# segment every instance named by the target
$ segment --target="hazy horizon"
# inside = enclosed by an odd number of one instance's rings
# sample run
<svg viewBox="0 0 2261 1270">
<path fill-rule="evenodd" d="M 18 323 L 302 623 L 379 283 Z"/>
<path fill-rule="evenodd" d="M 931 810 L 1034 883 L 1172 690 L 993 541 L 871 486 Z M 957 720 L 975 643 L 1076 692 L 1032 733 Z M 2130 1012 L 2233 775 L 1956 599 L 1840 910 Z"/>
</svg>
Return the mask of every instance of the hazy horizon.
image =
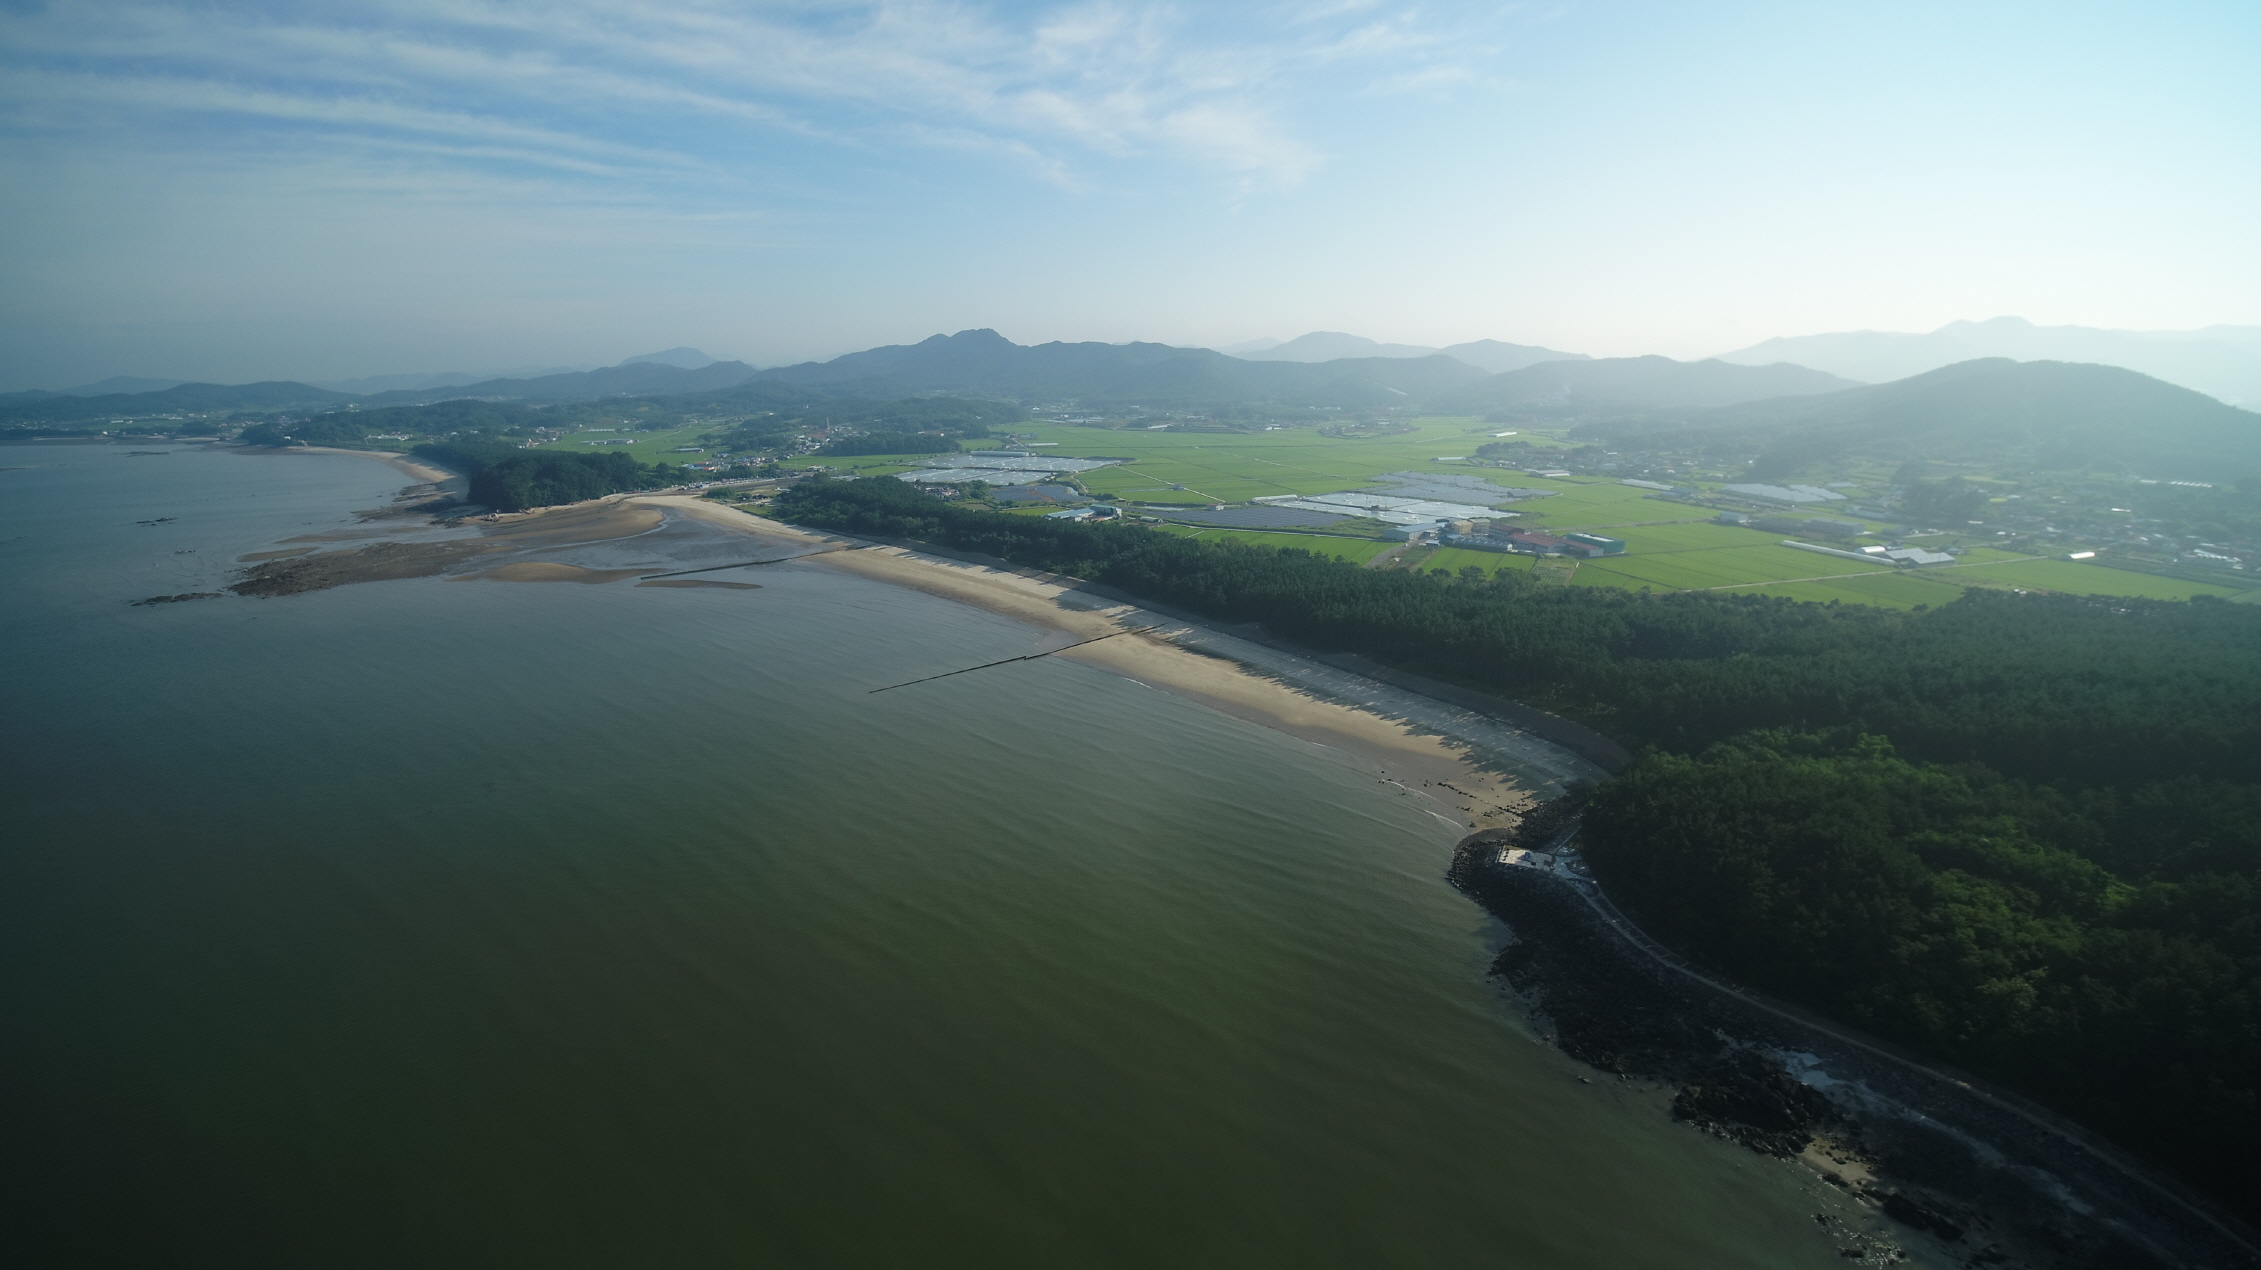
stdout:
<svg viewBox="0 0 2261 1270">
<path fill-rule="evenodd" d="M 218 12 L 154 4 L 33 6 L 0 14 L 9 224 L 0 389 L 61 388 L 121 375 L 243 382 L 613 362 L 677 344 L 766 365 L 985 326 L 1021 343 L 1090 339 L 1223 347 L 1323 330 L 1433 347 L 1487 338 L 1597 355 L 1710 356 L 1781 337 L 1862 330 L 1920 332 L 2009 313 L 2046 325 L 2156 331 L 2261 324 L 2261 177 L 2251 156 L 2261 92 L 2244 68 L 2261 49 L 2261 15 L 2238 6 L 1883 6 L 1584 4 L 1547 9 L 1323 3 L 1204 10 L 1148 5 L 559 6 L 266 5 Z"/>
</svg>

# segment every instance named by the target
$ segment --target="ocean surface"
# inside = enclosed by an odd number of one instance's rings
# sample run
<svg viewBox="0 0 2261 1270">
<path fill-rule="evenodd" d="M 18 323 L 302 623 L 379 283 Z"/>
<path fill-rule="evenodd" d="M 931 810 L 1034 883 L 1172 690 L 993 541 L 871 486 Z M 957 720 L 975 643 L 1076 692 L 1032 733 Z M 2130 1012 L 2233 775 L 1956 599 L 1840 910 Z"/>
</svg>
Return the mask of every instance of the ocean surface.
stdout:
<svg viewBox="0 0 2261 1270">
<path fill-rule="evenodd" d="M 1866 1218 L 1813 1177 L 1670 1123 L 1664 1093 L 1605 1082 L 1541 1044 L 1483 974 L 1506 933 L 1442 881 L 1451 834 L 1345 757 L 1090 667 L 1054 658 L 873 695 L 876 686 L 1039 649 L 1045 636 L 1001 617 L 811 566 L 751 570 L 752 591 L 409 580 L 292 596 L 130 607 L 129 600 L 223 586 L 238 555 L 351 523 L 407 482 L 379 461 L 145 446 L 0 447 L 0 724 L 6 739 L 0 881 L 8 1242 L 37 1266 L 1793 1267 L 1842 1264 L 1813 1214 Z"/>
</svg>

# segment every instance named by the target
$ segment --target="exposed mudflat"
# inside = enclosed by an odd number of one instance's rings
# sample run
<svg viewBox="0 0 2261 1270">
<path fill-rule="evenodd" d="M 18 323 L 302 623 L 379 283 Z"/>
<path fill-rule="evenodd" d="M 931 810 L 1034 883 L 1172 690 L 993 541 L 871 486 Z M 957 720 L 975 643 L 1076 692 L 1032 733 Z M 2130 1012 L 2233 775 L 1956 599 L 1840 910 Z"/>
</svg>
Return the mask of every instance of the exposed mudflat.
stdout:
<svg viewBox="0 0 2261 1270">
<path fill-rule="evenodd" d="M 353 583 L 433 576 L 453 570 L 476 556 L 502 549 L 500 545 L 476 540 L 460 540 L 434 543 L 383 542 L 352 550 L 319 553 L 257 564 L 228 589 L 242 596 L 271 597 L 305 593 Z"/>
</svg>

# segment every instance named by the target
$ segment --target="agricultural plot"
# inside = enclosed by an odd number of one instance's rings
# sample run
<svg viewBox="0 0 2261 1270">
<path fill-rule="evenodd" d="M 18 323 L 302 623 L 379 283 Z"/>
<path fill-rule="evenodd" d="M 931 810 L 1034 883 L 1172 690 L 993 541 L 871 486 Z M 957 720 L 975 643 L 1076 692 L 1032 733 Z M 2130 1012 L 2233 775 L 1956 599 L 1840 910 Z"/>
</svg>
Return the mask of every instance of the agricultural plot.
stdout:
<svg viewBox="0 0 2261 1270">
<path fill-rule="evenodd" d="M 1152 502 L 1244 502 L 1257 497 L 1323 493 L 1358 487 L 1391 472 L 1437 469 L 1531 487 L 1550 484 L 1500 470 L 1436 464 L 1439 456 L 1469 453 L 1488 436 L 1471 434 L 1472 424 L 1464 420 L 1420 420 L 1414 432 L 1398 436 L 1367 438 L 1324 437 L 1307 428 L 1244 435 L 1157 431 L 1099 431 L 1055 425 L 1026 425 L 1022 431 L 1059 444 L 1055 453 L 1069 457 L 1109 456 L 1130 459 L 1129 463 L 1089 474 L 1084 482 L 1096 493 Z"/>
<path fill-rule="evenodd" d="M 1159 531 L 1208 542 L 1231 541 L 1263 546 L 1298 549 L 1360 563 L 1370 560 L 1395 544 L 1378 540 L 1335 537 L 1310 534 L 1272 533 L 1256 531 L 1166 526 Z"/>
<path fill-rule="evenodd" d="M 1816 603 L 1842 602 L 1903 609 L 1948 604 L 1961 595 L 1963 589 L 1951 581 L 1951 575 L 1936 570 L 1847 577 L 1834 580 L 1790 583 L 1735 589 L 1734 594 L 1773 595 Z"/>
<path fill-rule="evenodd" d="M 1628 526 L 1608 531 L 1606 536 L 1626 542 L 1630 553 L 1648 556 L 1661 553 L 1778 545 L 1784 535 L 1702 521 L 1692 523 Z"/>
<path fill-rule="evenodd" d="M 1650 491 L 1606 481 L 1577 478 L 1552 480 L 1505 473 L 1516 483 L 1555 490 L 1556 496 L 1520 504 L 1514 509 L 1533 519 L 1542 520 L 1550 532 L 1603 527 L 1631 522 L 1675 520 L 1702 514 L 1700 510 L 1683 504 L 1647 500 Z"/>
<path fill-rule="evenodd" d="M 1768 582 L 1784 582 L 1858 574 L 1890 572 L 1890 566 L 1762 544 L 1752 546 L 1604 557 L 1582 562 L 1573 580 L 1577 584 L 1680 590 L 1729 587 Z"/>
<path fill-rule="evenodd" d="M 1080 478 L 1095 495 L 1159 504 L 1246 503 L 1260 497 L 1321 494 L 1364 487 L 1396 472 L 1476 477 L 1503 487 L 1550 489 L 1554 495 L 1513 505 L 1519 524 L 1555 532 L 1593 530 L 1628 542 L 1628 554 L 1579 562 L 1571 583 L 1662 591 L 1724 588 L 1825 603 L 1833 601 L 1905 608 L 1950 602 L 1963 586 L 2017 586 L 2084 594 L 2186 598 L 2196 595 L 2261 597 L 2261 589 L 2194 582 L 2052 560 L 2030 560 L 1988 546 L 1972 546 L 1957 565 L 1915 571 L 1781 547 L 1782 533 L 1712 523 L 1701 508 L 1649 497 L 1654 492 L 1597 478 L 1534 478 L 1515 471 L 1436 461 L 1473 452 L 1497 430 L 1462 419 L 1422 419 L 1406 434 L 1383 437 L 1329 437 L 1307 427 L 1252 434 L 1088 429 L 1032 422 L 1019 429 L 1057 457 L 1126 460 Z M 1170 527 L 1181 536 L 1309 550 L 1363 563 L 1389 549 L 1390 543 L 1359 538 L 1276 532 L 1253 525 L 1247 529 Z M 1533 569 L 1533 557 L 1445 547 L 1408 562 L 1423 571 Z M 933 464 L 924 455 L 803 458 L 851 475 L 885 474 Z M 638 444 L 623 448 L 649 463 L 677 445 L 696 444 L 696 428 L 632 435 Z M 582 434 L 575 448 L 606 448 L 585 444 L 608 436 Z M 1843 507 L 1807 509 L 1848 519 Z M 1956 538 L 1924 540 L 1935 547 Z"/>
<path fill-rule="evenodd" d="M 709 454 L 677 454 L 669 452 L 681 447 L 702 447 L 710 453 L 717 453 L 698 438 L 714 428 L 711 423 L 700 423 L 658 432 L 613 431 L 609 432 L 583 431 L 570 433 L 543 448 L 602 452 L 612 450 L 626 451 L 642 463 L 664 462 L 675 463 L 701 461 Z M 631 440 L 632 444 L 605 444 Z"/>
<path fill-rule="evenodd" d="M 2033 588 L 2072 594 L 2168 599 L 2187 599 L 2200 594 L 2228 598 L 2253 589 L 2195 582 L 2062 560 L 2028 560 L 2009 563 L 1980 565 L 1954 570 L 1965 584 Z"/>
<path fill-rule="evenodd" d="M 1494 552 L 1452 547 L 1445 547 L 1434 552 L 1421 562 L 1420 568 L 1426 571 L 1442 570 L 1457 575 L 1461 569 L 1473 566 L 1490 575 L 1504 570 L 1530 572 L 1537 557 L 1516 553 Z"/>
</svg>

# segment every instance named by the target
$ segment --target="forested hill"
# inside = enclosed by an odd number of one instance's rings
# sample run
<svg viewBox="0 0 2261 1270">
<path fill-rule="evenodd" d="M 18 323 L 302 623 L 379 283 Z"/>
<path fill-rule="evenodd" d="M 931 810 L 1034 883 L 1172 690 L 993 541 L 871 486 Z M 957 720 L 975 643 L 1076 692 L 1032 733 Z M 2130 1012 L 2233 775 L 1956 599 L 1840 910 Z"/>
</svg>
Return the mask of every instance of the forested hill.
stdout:
<svg viewBox="0 0 2261 1270">
<path fill-rule="evenodd" d="M 655 488 L 682 480 L 688 475 L 683 469 L 664 464 L 646 465 L 619 451 L 600 453 L 564 450 L 529 450 L 484 442 L 418 445 L 413 453 L 466 474 L 469 501 L 505 512 L 584 501 L 616 493 Z"/>
<path fill-rule="evenodd" d="M 1774 397 L 1828 392 L 1856 387 L 1858 382 L 1787 363 L 1751 367 L 1714 360 L 1683 362 L 1659 356 L 1547 362 L 1485 378 L 1432 404 L 1440 410 L 1480 413 L 1510 411 L 1541 418 L 1570 419 L 1638 414 L 1652 409 L 1713 407 Z"/>
<path fill-rule="evenodd" d="M 2044 466 L 2078 467 L 2104 460 L 2145 475 L 2207 480 L 2261 473 L 2261 416 L 2134 371 L 2103 365 L 1993 358 L 1965 362 L 1901 380 L 1822 394 L 1750 402 L 1693 414 L 1669 429 L 1624 424 L 1595 428 L 1593 434 L 1631 445 L 1645 439 L 1682 445 L 1692 438 L 1761 453 L 1759 475 L 1785 475 L 1814 462 L 1849 452 L 1895 458 L 1968 459 L 2017 456 Z"/>
<path fill-rule="evenodd" d="M 110 417 L 238 410 L 274 410 L 337 405 L 354 399 L 351 394 L 335 392 L 293 381 L 266 381 L 236 385 L 190 383 L 152 392 L 109 394 L 87 397 L 58 394 L 0 402 L 0 424 L 69 421 Z"/>
<path fill-rule="evenodd" d="M 693 370 L 662 363 L 640 361 L 584 372 L 570 372 L 524 379 L 499 379 L 449 387 L 381 392 L 357 399 L 362 406 L 409 405 L 464 398 L 494 398 L 531 402 L 565 402 L 619 395 L 651 396 L 693 394 L 737 387 L 757 377 L 756 369 L 739 361 L 717 362 Z"/>
<path fill-rule="evenodd" d="M 1101 582 L 1148 599 L 1530 702 L 1587 722 L 1642 754 L 1592 798 L 1588 850 L 1612 895 L 1684 952 L 1774 991 L 2020 1088 L 2149 1156 L 2234 1208 L 2260 1193 L 2261 1077 L 2261 608 L 2210 601 L 2162 602 L 1971 591 L 1942 608 L 1909 612 L 1720 593 L 1644 594 L 1553 585 L 1513 571 L 1455 576 L 1366 569 L 1312 553 L 1191 540 L 1130 527 L 1011 516 L 940 502 L 893 478 L 808 482 L 777 500 L 785 519 L 854 533 L 927 540 Z"/>
<path fill-rule="evenodd" d="M 945 392 L 1029 400 L 1075 399 L 1086 403 L 1184 407 L 1266 404 L 1352 407 L 1420 404 L 1484 377 L 1482 371 L 1447 356 L 1353 358 L 1317 363 L 1248 361 L 1207 350 L 1155 344 L 1053 343 L 1022 347 L 987 329 L 935 336 L 916 344 L 877 348 L 822 362 L 763 371 L 762 378 L 847 394 L 875 397 Z"/>
</svg>

